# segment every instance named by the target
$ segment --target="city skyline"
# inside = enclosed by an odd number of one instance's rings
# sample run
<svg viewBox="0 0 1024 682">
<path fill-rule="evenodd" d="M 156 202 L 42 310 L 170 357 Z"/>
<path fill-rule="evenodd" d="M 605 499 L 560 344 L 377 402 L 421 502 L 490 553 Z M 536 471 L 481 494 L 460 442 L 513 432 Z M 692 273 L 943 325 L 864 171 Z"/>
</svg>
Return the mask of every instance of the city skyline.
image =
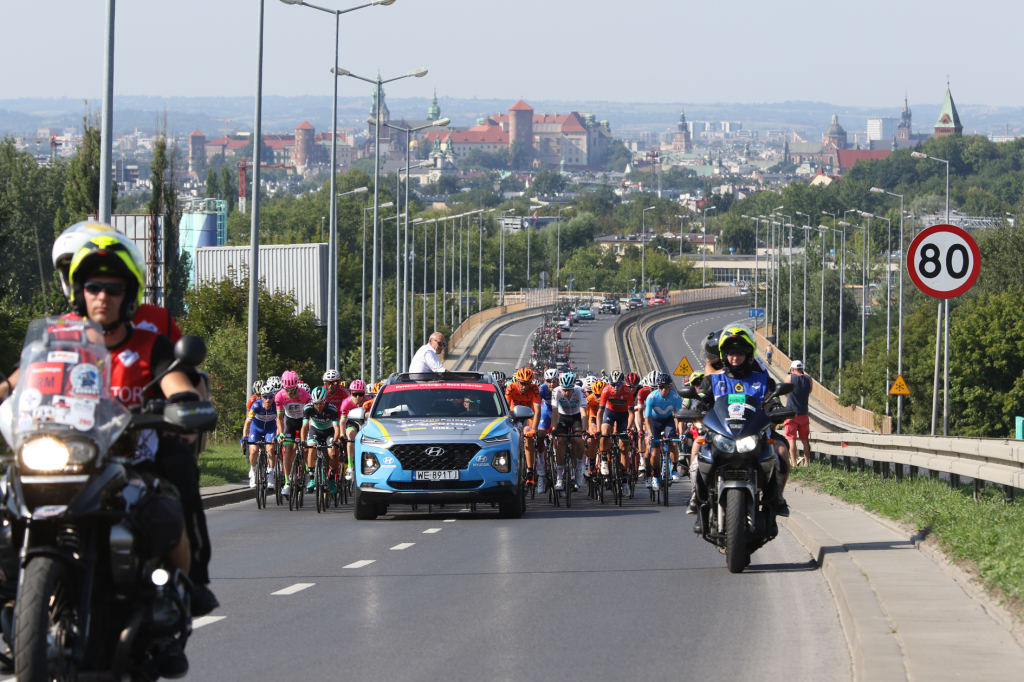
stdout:
<svg viewBox="0 0 1024 682">
<path fill-rule="evenodd" d="M 626 11 L 608 0 L 593 0 L 585 7 L 521 0 L 514 13 L 495 5 L 493 22 L 470 0 L 427 3 L 417 0 L 399 0 L 393 6 L 371 8 L 342 17 L 340 66 L 365 75 L 401 73 L 423 65 L 430 70 L 429 78 L 401 83 L 394 94 L 405 97 L 428 97 L 434 84 L 451 97 L 601 100 L 612 102 L 735 102 L 834 101 L 859 106 L 887 106 L 907 89 L 913 100 L 937 101 L 949 78 L 960 103 L 1024 107 L 1022 77 L 1013 70 L 992 68 L 1003 60 L 1015 21 L 991 21 L 1013 6 L 992 0 L 974 3 L 968 12 L 949 0 L 936 0 L 926 12 L 874 0 L 858 4 L 855 16 L 846 7 L 826 6 L 801 0 L 782 0 L 766 12 L 762 3 L 738 0 L 727 17 L 713 6 L 684 7 L 664 0 L 639 0 Z M 158 14 L 149 6 L 118 5 L 115 89 L 116 94 L 163 96 L 246 96 L 255 88 L 255 1 L 225 0 L 215 3 L 179 0 L 173 13 Z M 45 39 L 55 47 L 44 49 L 39 30 L 14 31 L 0 47 L 0 60 L 24 65 L 5 74 L 4 98 L 89 97 L 101 89 L 103 4 L 57 0 L 47 8 Z M 266 0 L 264 94 L 291 97 L 329 93 L 333 38 L 333 22 L 272 0 Z M 37 7 L 16 3 L 3 11 L 12 26 L 34 26 L 42 19 Z M 338 92 L 346 97 L 362 94 L 356 83 L 344 82 Z M 166 41 L 160 52 L 152 50 L 154 30 Z M 667 33 L 661 27 L 680 26 L 680 33 Z M 961 37 L 973 36 L 967 50 Z"/>
</svg>

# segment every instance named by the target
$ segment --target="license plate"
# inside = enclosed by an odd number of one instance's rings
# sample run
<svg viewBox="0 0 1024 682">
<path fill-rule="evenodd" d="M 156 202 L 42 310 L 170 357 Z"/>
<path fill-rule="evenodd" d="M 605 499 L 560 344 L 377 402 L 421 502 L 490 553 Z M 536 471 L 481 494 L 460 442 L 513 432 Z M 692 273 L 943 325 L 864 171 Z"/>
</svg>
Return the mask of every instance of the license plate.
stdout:
<svg viewBox="0 0 1024 682">
<path fill-rule="evenodd" d="M 441 470 L 430 470 L 426 471 L 412 471 L 414 481 L 434 481 L 455 480 L 459 480 L 459 472 L 456 470 L 447 471 Z"/>
</svg>

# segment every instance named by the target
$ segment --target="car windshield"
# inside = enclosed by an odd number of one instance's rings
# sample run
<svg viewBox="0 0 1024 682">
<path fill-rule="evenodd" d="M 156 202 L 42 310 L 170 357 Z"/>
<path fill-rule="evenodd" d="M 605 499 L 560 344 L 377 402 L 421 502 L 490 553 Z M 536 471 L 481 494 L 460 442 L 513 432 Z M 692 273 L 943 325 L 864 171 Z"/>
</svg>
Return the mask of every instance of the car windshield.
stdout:
<svg viewBox="0 0 1024 682">
<path fill-rule="evenodd" d="M 463 417 L 498 418 L 506 415 L 500 395 L 492 384 L 451 382 L 433 383 L 421 384 L 402 384 L 386 386 L 373 407 L 373 417 L 379 419 L 402 418 L 432 418 Z"/>
<path fill-rule="evenodd" d="M 579 309 L 580 312 L 589 312 L 590 310 L 589 306 L 581 306 Z"/>
</svg>

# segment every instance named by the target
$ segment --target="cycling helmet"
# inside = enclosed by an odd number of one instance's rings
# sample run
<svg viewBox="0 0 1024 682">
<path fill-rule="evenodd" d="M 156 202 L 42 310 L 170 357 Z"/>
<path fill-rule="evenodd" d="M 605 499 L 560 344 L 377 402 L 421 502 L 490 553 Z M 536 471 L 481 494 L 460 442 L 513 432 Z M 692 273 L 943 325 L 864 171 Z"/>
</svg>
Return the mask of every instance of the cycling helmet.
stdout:
<svg viewBox="0 0 1024 682">
<path fill-rule="evenodd" d="M 339 381 L 338 383 L 339 387 L 345 389 L 349 387 L 345 381 Z"/>
<path fill-rule="evenodd" d="M 322 375 L 322 381 L 327 382 L 333 382 L 340 381 L 341 377 L 339 372 L 334 369 L 329 369 Z"/>
<path fill-rule="evenodd" d="M 646 375 L 641 383 L 641 385 L 653 386 L 657 385 L 657 377 L 661 374 L 660 370 L 653 370 Z"/>
<path fill-rule="evenodd" d="M 261 388 L 260 395 L 264 398 L 268 397 L 272 397 L 276 394 L 279 389 L 268 382 L 263 384 Z"/>
<path fill-rule="evenodd" d="M 252 394 L 262 394 L 263 385 L 263 381 L 257 379 L 252 386 Z"/>
<path fill-rule="evenodd" d="M 756 344 L 752 333 L 745 326 L 739 325 L 724 329 L 719 340 L 719 351 L 721 355 L 725 355 L 729 349 L 739 349 L 746 354 L 748 360 L 755 356 L 756 350 Z"/>
<path fill-rule="evenodd" d="M 703 350 L 705 357 L 709 360 L 720 359 L 719 342 L 723 330 L 718 330 L 708 334 L 703 344 Z"/>
<path fill-rule="evenodd" d="M 560 385 L 564 388 L 571 388 L 575 386 L 576 380 L 576 375 L 572 372 L 565 372 L 560 376 L 559 381 Z"/>
<path fill-rule="evenodd" d="M 87 317 L 87 312 L 84 293 L 84 286 L 89 277 L 98 274 L 112 275 L 125 279 L 126 289 L 119 312 L 119 320 L 113 327 L 131 321 L 143 300 L 143 290 L 145 286 L 145 262 L 140 251 L 128 237 L 116 232 L 108 234 L 98 235 L 90 238 L 71 260 L 68 277 L 71 287 L 71 296 L 70 300 L 72 308 L 80 317 Z"/>
<path fill-rule="evenodd" d="M 624 379 L 624 374 L 619 370 L 613 370 L 610 375 L 609 383 L 614 384 L 619 384 L 623 383 Z"/>
<path fill-rule="evenodd" d="M 281 384 L 284 389 L 289 390 L 297 388 L 299 383 L 297 373 L 290 370 L 284 372 L 281 377 Z"/>
<path fill-rule="evenodd" d="M 599 379 L 599 380 L 594 381 L 591 390 L 593 394 L 598 396 L 602 393 L 604 389 L 608 384 L 604 381 Z"/>
<path fill-rule="evenodd" d="M 703 380 L 705 376 L 703 372 L 693 372 L 688 378 L 688 384 L 696 388 L 700 385 Z"/>
<path fill-rule="evenodd" d="M 506 380 L 506 375 L 503 371 L 495 370 L 490 372 L 491 375 L 495 382 L 503 386 Z"/>
<path fill-rule="evenodd" d="M 362 380 L 356 379 L 352 383 L 349 389 L 351 393 L 365 393 L 366 389 L 366 384 Z"/>
<path fill-rule="evenodd" d="M 625 378 L 625 382 L 631 386 L 637 386 L 640 382 L 640 376 L 634 372 L 629 372 Z"/>
<path fill-rule="evenodd" d="M 272 390 L 276 393 L 282 389 L 282 383 L 280 377 L 276 376 L 270 376 L 264 383 L 264 388 L 267 390 Z"/>
<path fill-rule="evenodd" d="M 670 375 L 666 373 L 662 372 L 657 375 L 656 380 L 656 386 L 672 385 L 672 379 Z"/>
<path fill-rule="evenodd" d="M 315 404 L 321 404 L 327 401 L 328 393 L 326 387 L 320 386 L 313 389 L 311 393 L 311 402 Z"/>
<path fill-rule="evenodd" d="M 379 394 L 383 387 L 383 382 L 377 382 L 377 383 L 373 385 L 371 392 L 373 395 Z"/>
<path fill-rule="evenodd" d="M 514 384 L 514 380 L 510 378 L 506 378 L 503 385 L 506 388 Z"/>
<path fill-rule="evenodd" d="M 515 379 L 520 382 L 529 383 L 533 381 L 535 376 L 534 372 L 531 368 L 527 367 L 523 367 L 518 370 L 515 375 Z"/>
<path fill-rule="evenodd" d="M 547 381 L 556 380 L 558 377 L 558 373 L 556 368 L 551 368 L 544 371 L 544 380 Z"/>
<path fill-rule="evenodd" d="M 298 387 L 303 390 L 304 390 L 308 393 L 310 392 L 310 388 L 309 385 L 304 382 L 299 382 Z"/>
<path fill-rule="evenodd" d="M 587 393 L 591 392 L 593 385 L 595 381 L 595 377 L 589 376 L 585 378 L 584 377 L 582 386 Z"/>
<path fill-rule="evenodd" d="M 110 235 L 117 232 L 110 225 L 92 220 L 87 220 L 75 224 L 63 231 L 53 244 L 52 253 L 52 260 L 54 268 L 58 274 L 64 294 L 70 300 L 72 291 L 69 277 L 71 261 L 77 253 L 92 237 Z"/>
</svg>

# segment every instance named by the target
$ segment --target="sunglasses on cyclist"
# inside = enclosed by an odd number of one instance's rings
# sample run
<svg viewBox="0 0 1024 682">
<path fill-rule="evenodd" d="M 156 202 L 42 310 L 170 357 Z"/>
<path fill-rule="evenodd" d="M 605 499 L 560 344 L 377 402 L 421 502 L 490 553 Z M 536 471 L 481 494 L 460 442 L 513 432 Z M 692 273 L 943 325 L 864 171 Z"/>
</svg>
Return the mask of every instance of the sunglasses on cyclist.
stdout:
<svg viewBox="0 0 1024 682">
<path fill-rule="evenodd" d="M 89 281 L 84 284 L 84 290 L 90 294 L 95 296 L 105 291 L 109 296 L 115 297 L 124 295 L 126 291 L 126 285 L 119 283 Z"/>
<path fill-rule="evenodd" d="M 618 382 L 620 383 L 610 383 L 609 385 L 615 388 L 621 387 L 623 385 L 622 382 Z"/>
<path fill-rule="evenodd" d="M 352 392 L 351 395 L 354 396 L 361 396 L 365 395 L 364 392 L 360 392 Z"/>
<path fill-rule="evenodd" d="M 291 394 L 297 392 L 298 388 L 299 387 L 295 387 L 291 388 L 287 388 L 283 389 L 288 393 Z"/>
</svg>

